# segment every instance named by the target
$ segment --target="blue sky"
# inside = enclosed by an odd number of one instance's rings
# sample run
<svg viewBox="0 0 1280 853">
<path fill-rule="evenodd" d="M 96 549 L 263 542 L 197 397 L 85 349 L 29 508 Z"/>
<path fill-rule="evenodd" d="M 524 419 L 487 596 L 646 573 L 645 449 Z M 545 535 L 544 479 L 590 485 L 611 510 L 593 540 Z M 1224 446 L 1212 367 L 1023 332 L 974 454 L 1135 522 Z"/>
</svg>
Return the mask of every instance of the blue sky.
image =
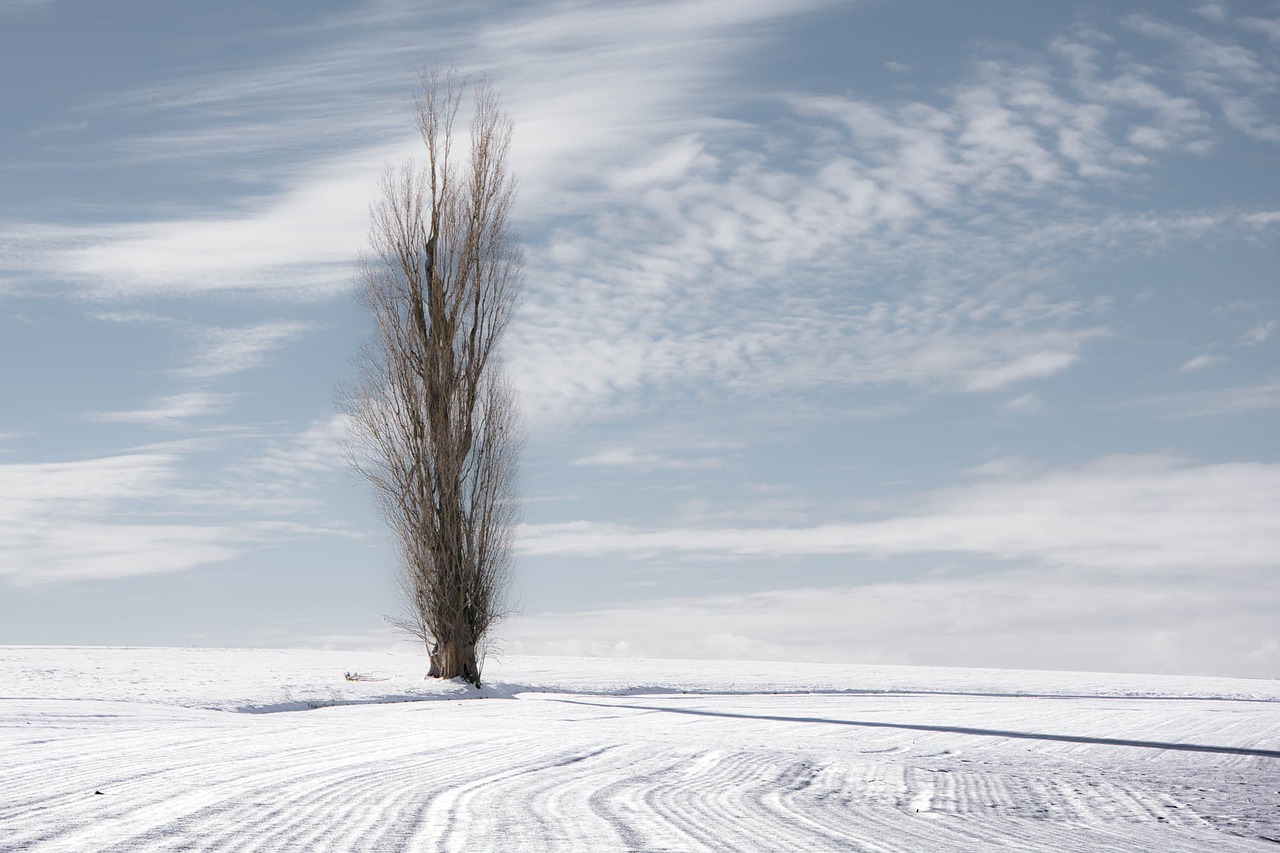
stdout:
<svg viewBox="0 0 1280 853">
<path fill-rule="evenodd" d="M 342 470 L 335 393 L 368 326 L 350 291 L 381 169 L 414 154 L 410 101 L 417 69 L 436 63 L 491 77 L 515 119 L 520 228 L 528 250 L 527 299 L 505 345 L 530 430 L 522 475 L 526 504 L 513 594 L 519 611 L 500 631 L 505 652 L 761 658 L 1280 675 L 1280 288 L 1280 4 L 1273 2 L 979 3 L 782 0 L 432 4 L 400 2 L 181 5 L 0 0 L 0 539 L 0 642 L 235 645 L 386 644 L 395 552 L 363 486 Z"/>
</svg>

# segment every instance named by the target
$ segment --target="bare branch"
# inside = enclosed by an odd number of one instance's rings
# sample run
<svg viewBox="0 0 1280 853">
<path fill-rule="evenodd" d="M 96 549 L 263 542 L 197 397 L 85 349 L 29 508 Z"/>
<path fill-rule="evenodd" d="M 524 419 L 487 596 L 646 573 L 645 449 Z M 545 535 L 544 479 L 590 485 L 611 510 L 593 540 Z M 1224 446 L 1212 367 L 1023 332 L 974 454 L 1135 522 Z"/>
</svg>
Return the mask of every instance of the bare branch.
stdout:
<svg viewBox="0 0 1280 853">
<path fill-rule="evenodd" d="M 514 394 L 504 375 L 496 350 L 520 298 L 524 258 L 509 222 L 516 189 L 507 165 L 513 125 L 487 80 L 471 88 L 473 106 L 466 163 L 453 162 L 454 124 L 468 86 L 454 72 L 424 72 L 414 108 L 427 162 L 386 171 L 371 214 L 370 251 L 358 265 L 359 298 L 375 319 L 373 339 L 359 352 L 359 384 L 347 401 L 355 444 L 349 456 L 352 467 L 371 484 L 379 510 L 398 540 L 401 559 L 400 587 L 407 616 L 390 621 L 424 641 L 431 660 L 431 674 L 479 683 L 483 649 L 490 629 L 501 615 L 512 562 L 511 536 L 518 517 L 516 478 L 520 437 Z"/>
</svg>

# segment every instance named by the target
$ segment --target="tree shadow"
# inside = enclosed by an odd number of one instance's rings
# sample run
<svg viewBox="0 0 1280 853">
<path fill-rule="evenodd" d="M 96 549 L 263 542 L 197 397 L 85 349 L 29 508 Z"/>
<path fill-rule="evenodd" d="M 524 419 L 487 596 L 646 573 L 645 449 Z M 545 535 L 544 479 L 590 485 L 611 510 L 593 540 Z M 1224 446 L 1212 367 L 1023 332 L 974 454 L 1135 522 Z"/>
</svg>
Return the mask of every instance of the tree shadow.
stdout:
<svg viewBox="0 0 1280 853">
<path fill-rule="evenodd" d="M 812 723 L 867 728 L 875 728 L 1007 738 L 1112 746 L 1234 755 L 1280 759 L 1280 750 L 1100 737 L 939 725 L 832 719 L 828 718 L 779 715 L 756 715 L 724 711 L 629 704 L 618 704 L 565 699 L 555 699 L 550 701 L 598 707 L 644 710 L 696 716 L 802 723 Z"/>
</svg>

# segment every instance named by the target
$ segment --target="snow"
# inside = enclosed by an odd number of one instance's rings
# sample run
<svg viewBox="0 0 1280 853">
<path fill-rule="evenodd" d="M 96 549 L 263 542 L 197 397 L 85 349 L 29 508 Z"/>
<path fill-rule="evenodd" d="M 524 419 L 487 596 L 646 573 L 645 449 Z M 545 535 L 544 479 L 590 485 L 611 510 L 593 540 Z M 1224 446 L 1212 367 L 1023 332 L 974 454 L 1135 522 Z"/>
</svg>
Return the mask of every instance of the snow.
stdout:
<svg viewBox="0 0 1280 853">
<path fill-rule="evenodd" d="M 0 851 L 791 850 L 1275 850 L 1280 834 L 1280 681 L 1171 676 L 807 664 L 513 657 L 488 662 L 484 689 L 422 680 L 423 659 L 412 652 L 61 647 L 0 647 Z"/>
</svg>

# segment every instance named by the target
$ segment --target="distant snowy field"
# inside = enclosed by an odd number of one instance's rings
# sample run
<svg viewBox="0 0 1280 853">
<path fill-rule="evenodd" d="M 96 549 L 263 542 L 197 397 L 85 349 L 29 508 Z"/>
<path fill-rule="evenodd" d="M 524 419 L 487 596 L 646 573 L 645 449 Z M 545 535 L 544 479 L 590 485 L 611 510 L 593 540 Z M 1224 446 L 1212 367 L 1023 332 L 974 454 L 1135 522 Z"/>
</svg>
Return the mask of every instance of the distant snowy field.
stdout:
<svg viewBox="0 0 1280 853">
<path fill-rule="evenodd" d="M 488 662 L 484 690 L 422 681 L 423 659 L 409 652 L 41 647 L 0 647 L 0 851 L 527 851 L 864 850 L 870 851 L 1043 850 L 1221 851 L 1280 850 L 1280 681 L 880 666 L 514 657 Z M 346 671 L 370 680 L 346 681 Z"/>
</svg>

